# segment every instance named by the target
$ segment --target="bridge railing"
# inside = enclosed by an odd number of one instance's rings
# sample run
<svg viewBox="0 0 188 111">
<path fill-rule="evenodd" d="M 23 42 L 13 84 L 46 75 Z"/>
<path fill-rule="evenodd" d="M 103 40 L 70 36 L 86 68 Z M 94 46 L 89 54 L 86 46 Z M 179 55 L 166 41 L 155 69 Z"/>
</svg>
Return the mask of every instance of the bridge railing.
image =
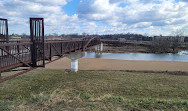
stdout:
<svg viewBox="0 0 188 111">
<path fill-rule="evenodd" d="M 89 47 L 96 45 L 100 43 L 100 39 L 97 37 L 92 38 L 94 39 L 85 39 L 70 41 L 47 41 L 44 43 L 45 47 L 44 50 L 45 54 L 45 58 L 47 58 L 51 59 L 51 57 L 56 56 L 64 56 L 66 54 L 70 54 L 68 53 L 75 52 L 77 50 L 86 50 L 88 46 Z"/>
<path fill-rule="evenodd" d="M 23 43 L 8 43 L 0 44 L 0 70 L 1 72 L 6 70 L 9 69 L 14 68 L 20 66 L 24 64 L 27 64 L 31 62 L 30 60 L 31 58 L 31 53 L 30 48 L 32 47 L 30 47 L 32 43 L 30 42 L 27 42 Z"/>
<path fill-rule="evenodd" d="M 16 41 L 18 42 L 1 43 L 0 46 L 0 72 L 2 72 L 9 69 L 24 65 L 31 67 L 32 63 L 31 56 L 32 52 L 31 48 L 33 44 L 32 42 L 20 42 Z M 75 52 L 81 50 L 83 51 L 90 47 L 94 46 L 100 43 L 100 39 L 97 37 L 93 37 L 95 38 L 77 40 L 71 41 L 45 41 L 44 44 L 44 55 L 45 59 L 51 61 L 53 56 L 57 56 L 62 57 L 66 55 L 72 53 L 70 52 Z M 41 58 L 36 58 L 38 62 L 39 60 L 40 62 Z M 40 53 L 36 53 L 39 55 L 40 55 Z"/>
<path fill-rule="evenodd" d="M 81 50 L 83 46 L 82 45 L 82 41 L 48 41 L 44 43 L 45 47 L 44 45 L 45 58 L 50 58 L 51 60 L 51 57 L 56 56 L 61 56 L 59 57 L 66 55 L 64 54 L 70 53 L 77 50 Z"/>
</svg>

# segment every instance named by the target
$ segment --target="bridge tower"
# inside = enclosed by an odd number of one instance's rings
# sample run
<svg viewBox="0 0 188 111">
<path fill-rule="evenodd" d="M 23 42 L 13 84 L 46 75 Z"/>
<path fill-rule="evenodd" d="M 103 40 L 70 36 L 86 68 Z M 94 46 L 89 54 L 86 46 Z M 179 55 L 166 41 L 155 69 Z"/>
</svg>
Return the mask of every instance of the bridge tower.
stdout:
<svg viewBox="0 0 188 111">
<path fill-rule="evenodd" d="M 7 19 L 0 18 L 0 45 L 1 43 L 5 43 L 5 42 L 8 43 L 9 42 L 9 36 L 8 36 L 8 20 Z M 3 51 L 0 49 L 0 53 L 3 53 Z M 0 78 L 1 78 L 1 69 L 0 69 Z M 7 49 L 9 49 L 7 48 Z M 0 67 L 2 67 L 0 66 Z M 0 64 L 1 65 L 1 64 Z"/>
<path fill-rule="evenodd" d="M 102 52 L 103 50 L 103 43 L 101 41 L 101 43 L 95 46 L 95 51 L 98 52 Z"/>
<path fill-rule="evenodd" d="M 42 18 L 30 18 L 30 32 L 31 42 L 33 43 L 31 47 L 31 54 L 32 66 L 35 67 L 45 67 L 45 62 L 44 47 L 44 19 Z M 38 61 L 39 60 L 41 61 Z"/>
<path fill-rule="evenodd" d="M 0 41 L 3 42 L 7 42 L 8 43 L 9 42 L 8 29 L 8 20 L 6 19 L 0 18 Z"/>
</svg>

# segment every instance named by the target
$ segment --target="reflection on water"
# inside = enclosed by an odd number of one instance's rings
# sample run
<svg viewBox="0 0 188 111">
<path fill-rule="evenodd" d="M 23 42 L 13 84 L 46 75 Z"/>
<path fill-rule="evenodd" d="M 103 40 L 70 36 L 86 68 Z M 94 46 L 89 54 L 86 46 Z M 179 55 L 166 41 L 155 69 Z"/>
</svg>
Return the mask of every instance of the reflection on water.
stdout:
<svg viewBox="0 0 188 111">
<path fill-rule="evenodd" d="M 95 58 L 101 58 L 102 56 L 102 52 L 95 52 Z"/>
<path fill-rule="evenodd" d="M 97 58 L 112 59 L 127 60 L 133 60 L 148 61 L 175 61 L 188 62 L 188 51 L 183 51 L 177 54 L 170 54 L 172 53 L 166 54 L 161 54 L 145 53 L 106 53 L 92 52 L 88 52 L 86 57 L 85 55 L 85 58 Z"/>
<path fill-rule="evenodd" d="M 184 55 L 188 55 L 188 51 L 182 51 L 177 54 Z"/>
</svg>

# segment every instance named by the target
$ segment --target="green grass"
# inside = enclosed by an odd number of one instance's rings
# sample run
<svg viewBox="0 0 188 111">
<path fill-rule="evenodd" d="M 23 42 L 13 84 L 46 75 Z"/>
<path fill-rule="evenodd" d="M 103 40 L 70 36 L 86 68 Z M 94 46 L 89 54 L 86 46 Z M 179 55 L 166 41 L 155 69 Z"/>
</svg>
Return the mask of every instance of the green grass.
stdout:
<svg viewBox="0 0 188 111">
<path fill-rule="evenodd" d="M 53 111 L 69 110 L 84 111 L 93 110 L 102 110 L 106 111 L 111 110 L 111 111 L 118 110 L 116 111 L 129 110 L 175 110 L 173 111 L 182 110 L 188 110 L 188 75 L 174 75 L 162 73 L 155 73 L 121 72 L 108 71 L 94 72 L 86 72 L 70 73 L 59 70 L 53 70 L 37 69 L 26 74 L 7 81 L 0 85 L 0 111 L 12 110 L 21 111 L 21 110 L 32 111 L 39 110 L 48 111 L 55 110 Z"/>
</svg>

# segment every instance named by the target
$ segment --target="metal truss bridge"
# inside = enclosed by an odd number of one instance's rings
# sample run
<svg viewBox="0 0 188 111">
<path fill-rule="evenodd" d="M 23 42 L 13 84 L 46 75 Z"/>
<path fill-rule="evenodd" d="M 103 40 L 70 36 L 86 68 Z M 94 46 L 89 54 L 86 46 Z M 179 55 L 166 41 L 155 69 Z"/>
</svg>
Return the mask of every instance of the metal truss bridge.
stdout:
<svg viewBox="0 0 188 111">
<path fill-rule="evenodd" d="M 45 67 L 45 64 L 52 62 L 68 55 L 72 53 L 74 53 L 78 51 L 84 51 L 93 46 L 100 44 L 100 38 L 98 37 L 84 37 L 79 40 L 63 41 L 65 40 L 48 41 L 44 39 L 44 19 L 42 18 L 30 18 L 30 41 L 9 41 L 8 32 L 8 23 L 7 19 L 4 19 L 0 18 L 0 83 L 13 78 L 20 75 L 37 68 L 38 67 Z M 30 67 L 26 70 L 18 73 L 4 78 L 1 78 L 1 72 L 7 71 L 18 67 L 22 67 L 22 66 Z M 54 56 L 59 57 L 54 60 L 52 60 L 52 56 L 53 58 Z"/>
</svg>

